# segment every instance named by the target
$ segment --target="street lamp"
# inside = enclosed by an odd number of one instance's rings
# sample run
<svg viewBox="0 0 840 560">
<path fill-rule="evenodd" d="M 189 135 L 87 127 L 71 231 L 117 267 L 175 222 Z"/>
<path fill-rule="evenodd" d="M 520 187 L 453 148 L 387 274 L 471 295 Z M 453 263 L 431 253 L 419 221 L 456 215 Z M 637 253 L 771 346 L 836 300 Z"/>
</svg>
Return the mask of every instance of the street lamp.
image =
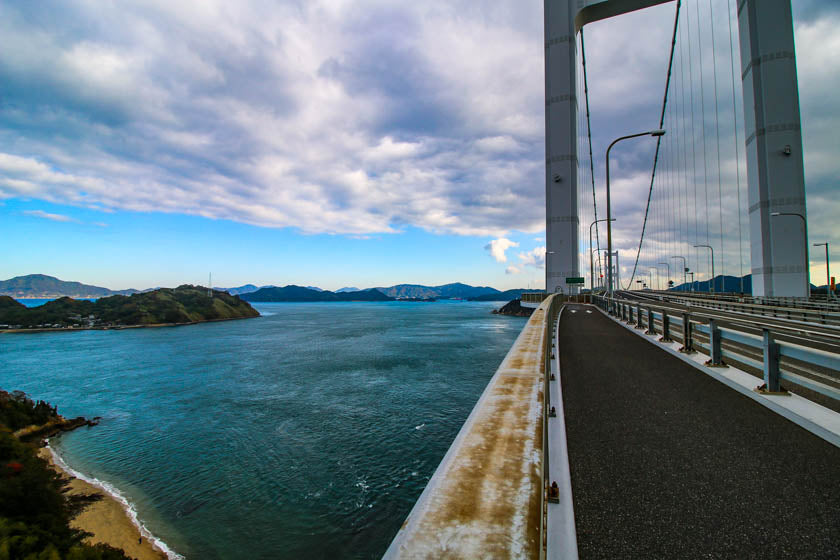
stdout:
<svg viewBox="0 0 840 560">
<path fill-rule="evenodd" d="M 695 248 L 705 247 L 710 249 L 711 253 L 712 275 L 710 293 L 715 293 L 714 286 L 715 275 L 714 268 L 714 253 L 713 248 L 709 245 L 694 245 Z"/>
<path fill-rule="evenodd" d="M 812 245 L 816 246 L 825 246 L 826 266 L 826 279 L 827 299 L 833 299 L 834 295 L 831 290 L 830 283 L 830 274 L 829 251 L 829 242 L 823 243 L 816 243 Z"/>
<path fill-rule="evenodd" d="M 670 283 L 670 267 L 669 263 L 658 263 L 658 265 L 664 265 L 667 267 L 668 273 L 668 280 Z M 667 292 L 667 287 L 668 285 L 666 283 L 666 290 Z"/>
<path fill-rule="evenodd" d="M 671 256 L 671 258 L 681 258 L 683 261 L 683 273 L 684 279 L 683 284 L 685 287 L 686 281 L 686 273 L 688 272 L 687 261 L 685 257 L 683 256 Z"/>
<path fill-rule="evenodd" d="M 615 219 L 600 219 L 592 222 L 589 227 L 589 237 L 590 259 L 590 278 L 591 290 L 594 290 L 594 268 L 592 254 L 592 227 L 597 223 L 607 221 L 615 221 Z M 600 269 L 600 263 L 599 266 Z"/>
<path fill-rule="evenodd" d="M 591 263 L 594 258 L 593 254 L 599 250 L 595 248 L 590 250 L 590 259 Z M 599 287 L 600 287 L 602 283 L 600 279 L 600 277 L 598 283 Z M 591 282 L 594 286 L 594 278 Z M 603 277 L 601 274 L 601 278 Z M 599 256 L 600 258 L 600 253 Z M 592 270 L 592 265 L 591 268 Z"/>
<path fill-rule="evenodd" d="M 804 227 L 805 264 L 806 276 L 806 297 L 810 300 L 810 265 L 807 228 L 807 220 L 803 215 L 798 213 L 778 212 L 772 212 L 771 217 L 786 216 L 797 216 L 802 219 Z"/>
<path fill-rule="evenodd" d="M 610 181 L 610 152 L 613 146 L 620 141 L 643 136 L 648 136 L 661 137 L 667 132 L 662 129 L 658 129 L 621 137 L 613 141 L 609 146 L 606 152 L 606 191 L 608 239 L 608 293 L 611 298 L 613 294 L 612 254 L 611 220 Z"/>
<path fill-rule="evenodd" d="M 688 272 L 688 274 L 690 274 L 692 279 L 691 284 L 691 292 L 694 292 L 695 290 L 695 282 L 694 277 L 695 273 L 693 272 Z"/>
</svg>

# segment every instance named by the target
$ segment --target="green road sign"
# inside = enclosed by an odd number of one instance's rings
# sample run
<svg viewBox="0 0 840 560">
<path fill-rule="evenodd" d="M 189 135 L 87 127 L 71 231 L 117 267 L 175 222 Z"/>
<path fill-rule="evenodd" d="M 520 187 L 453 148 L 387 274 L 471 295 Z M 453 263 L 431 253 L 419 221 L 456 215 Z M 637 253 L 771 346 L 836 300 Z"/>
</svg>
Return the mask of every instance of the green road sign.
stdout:
<svg viewBox="0 0 840 560">
<path fill-rule="evenodd" d="M 584 278 L 582 277 L 567 277 L 566 280 L 566 284 L 584 284 Z"/>
</svg>

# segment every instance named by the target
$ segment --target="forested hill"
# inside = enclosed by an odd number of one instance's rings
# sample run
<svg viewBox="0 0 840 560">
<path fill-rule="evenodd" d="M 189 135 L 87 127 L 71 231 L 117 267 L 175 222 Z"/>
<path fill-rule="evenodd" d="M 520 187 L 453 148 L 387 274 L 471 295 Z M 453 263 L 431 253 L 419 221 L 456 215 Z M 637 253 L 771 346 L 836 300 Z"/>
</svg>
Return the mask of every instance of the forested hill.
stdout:
<svg viewBox="0 0 840 560">
<path fill-rule="evenodd" d="M 376 289 L 372 289 L 350 292 L 317 291 L 306 287 L 290 285 L 283 287 L 272 287 L 262 288 L 254 292 L 240 295 L 243 300 L 254 302 L 309 302 L 332 301 L 392 301 L 392 299 Z"/>
<path fill-rule="evenodd" d="M 134 294 L 130 296 L 111 296 L 92 301 L 80 300 L 64 297 L 33 308 L 28 308 L 7 296 L 0 296 L 0 328 L 44 328 L 129 326 L 163 324 L 183 324 L 215 320 L 257 317 L 259 313 L 239 297 L 215 290 L 209 297 L 207 289 L 199 286 L 184 285 L 174 289 L 163 288 L 148 292 Z"/>
<path fill-rule="evenodd" d="M 472 286 L 461 283 L 452 283 L 438 286 L 429 286 L 414 284 L 400 284 L 389 287 L 381 287 L 375 288 L 390 297 L 397 298 L 439 298 L 443 299 L 454 298 L 466 299 L 491 294 L 496 294 L 500 291 L 486 286 Z"/>
<path fill-rule="evenodd" d="M 17 277 L 6 280 L 0 280 L 0 294 L 18 298 L 52 298 L 64 296 L 79 298 L 96 298 L 114 295 L 128 295 L 137 291 L 135 290 L 114 291 L 106 288 L 74 282 L 64 281 L 54 277 L 41 274 L 31 274 Z"/>
</svg>

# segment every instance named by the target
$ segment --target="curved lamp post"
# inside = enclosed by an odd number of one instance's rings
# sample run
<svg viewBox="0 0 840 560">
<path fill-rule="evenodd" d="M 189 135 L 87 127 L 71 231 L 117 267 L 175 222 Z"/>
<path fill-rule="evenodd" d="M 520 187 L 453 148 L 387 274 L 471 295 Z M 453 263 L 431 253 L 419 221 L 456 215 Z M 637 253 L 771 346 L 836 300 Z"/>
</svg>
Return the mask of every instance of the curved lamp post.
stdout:
<svg viewBox="0 0 840 560">
<path fill-rule="evenodd" d="M 667 278 L 669 282 L 671 278 L 670 271 L 670 267 L 669 263 L 665 262 L 660 262 L 662 263 L 658 263 L 658 265 L 663 265 L 667 267 Z M 666 292 L 668 286 L 666 282 Z"/>
<path fill-rule="evenodd" d="M 830 282 L 830 275 L 829 252 L 829 242 L 823 243 L 816 243 L 812 245 L 816 246 L 825 246 L 826 264 L 826 281 L 827 299 L 833 299 L 834 295 L 831 289 Z"/>
<path fill-rule="evenodd" d="M 802 219 L 804 227 L 805 264 L 806 278 L 806 298 L 810 299 L 810 269 L 809 248 L 808 243 L 807 222 L 806 218 L 802 214 L 785 212 L 772 212 L 771 217 L 786 216 L 796 216 Z"/>
<path fill-rule="evenodd" d="M 592 254 L 592 228 L 596 223 L 608 221 L 615 221 L 615 219 L 611 219 L 607 218 L 593 221 L 590 225 L 589 230 L 589 237 L 590 259 L 590 289 L 594 291 L 594 266 Z M 599 259 L 599 263 L 601 262 Z"/>
<path fill-rule="evenodd" d="M 709 245 L 704 245 L 694 245 L 695 248 L 705 247 L 710 249 L 711 253 L 712 276 L 711 281 L 710 293 L 715 293 L 714 284 L 715 275 L 714 268 L 714 252 L 713 248 Z"/>
<path fill-rule="evenodd" d="M 687 280 L 686 276 L 687 270 L 687 261 L 685 257 L 683 256 L 671 256 L 671 258 L 681 258 L 683 261 L 683 278 L 684 276 L 683 286 L 685 287 Z"/>
<path fill-rule="evenodd" d="M 608 293 L 611 298 L 613 294 L 612 248 L 611 223 L 610 178 L 610 152 L 613 146 L 617 143 L 624 140 L 644 136 L 662 137 L 666 132 L 663 128 L 649 131 L 620 137 L 610 144 L 606 152 L 606 190 L 608 241 L 608 268 L 607 272 L 608 280 Z"/>
</svg>

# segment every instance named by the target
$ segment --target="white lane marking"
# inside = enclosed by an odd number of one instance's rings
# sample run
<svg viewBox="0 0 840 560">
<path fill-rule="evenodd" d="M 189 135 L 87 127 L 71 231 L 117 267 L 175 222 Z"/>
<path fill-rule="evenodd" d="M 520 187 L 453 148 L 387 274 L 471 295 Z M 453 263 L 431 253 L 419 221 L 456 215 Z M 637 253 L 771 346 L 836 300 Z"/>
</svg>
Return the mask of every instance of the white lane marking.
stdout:
<svg viewBox="0 0 840 560">
<path fill-rule="evenodd" d="M 590 314 L 593 312 L 590 310 L 586 310 L 587 315 L 588 314 Z"/>
<path fill-rule="evenodd" d="M 570 309 L 571 314 L 572 313 L 576 313 L 577 311 L 578 310 Z"/>
</svg>

